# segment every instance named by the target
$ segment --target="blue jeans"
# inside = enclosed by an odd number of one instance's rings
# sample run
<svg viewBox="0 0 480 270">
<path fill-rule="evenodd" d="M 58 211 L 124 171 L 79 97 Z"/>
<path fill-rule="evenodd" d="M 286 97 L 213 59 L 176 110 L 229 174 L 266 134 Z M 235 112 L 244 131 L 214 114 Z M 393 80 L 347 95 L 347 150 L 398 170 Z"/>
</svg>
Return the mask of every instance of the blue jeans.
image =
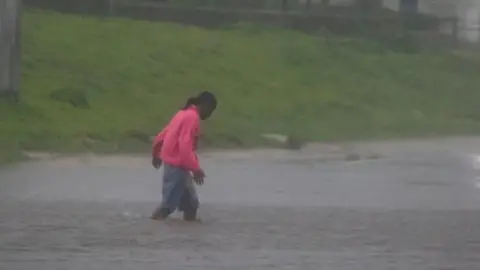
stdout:
<svg viewBox="0 0 480 270">
<path fill-rule="evenodd" d="M 165 164 L 164 165 L 164 169 L 162 193 L 162 200 L 160 208 L 169 209 L 171 213 L 177 210 L 182 212 L 195 211 L 199 208 L 199 203 L 196 189 L 191 174 L 187 171 L 181 168 Z"/>
</svg>

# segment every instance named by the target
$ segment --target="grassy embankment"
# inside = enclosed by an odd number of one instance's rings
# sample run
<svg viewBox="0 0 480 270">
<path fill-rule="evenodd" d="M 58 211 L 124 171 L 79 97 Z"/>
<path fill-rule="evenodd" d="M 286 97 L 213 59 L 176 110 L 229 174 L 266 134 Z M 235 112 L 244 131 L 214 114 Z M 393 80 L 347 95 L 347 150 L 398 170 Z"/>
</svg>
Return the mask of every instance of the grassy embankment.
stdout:
<svg viewBox="0 0 480 270">
<path fill-rule="evenodd" d="M 349 39 L 313 37 L 293 31 L 242 26 L 228 29 L 210 30 L 164 23 L 156 23 L 117 19 L 108 20 L 30 11 L 26 13 L 23 25 L 24 29 L 22 102 L 14 105 L 0 100 L 0 160 L 10 160 L 18 157 L 22 150 L 81 151 L 132 151 L 146 149 L 148 136 L 157 132 L 187 97 L 200 89 L 208 89 L 217 93 L 220 104 L 217 113 L 204 127 L 208 143 L 215 147 L 234 146 L 252 146 L 263 144 L 261 133 L 276 133 L 289 134 L 308 140 L 334 140 L 446 134 L 474 134 L 480 132 L 480 62 L 459 58 L 447 53 L 396 53 L 375 42 Z"/>
</svg>

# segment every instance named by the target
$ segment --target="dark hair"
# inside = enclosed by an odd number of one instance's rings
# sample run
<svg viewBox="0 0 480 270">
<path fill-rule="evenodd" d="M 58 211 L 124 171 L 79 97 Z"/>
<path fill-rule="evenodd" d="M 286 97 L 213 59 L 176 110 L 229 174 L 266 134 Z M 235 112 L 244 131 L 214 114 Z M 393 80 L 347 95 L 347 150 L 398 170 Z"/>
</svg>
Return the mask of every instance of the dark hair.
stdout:
<svg viewBox="0 0 480 270">
<path fill-rule="evenodd" d="M 204 91 L 200 93 L 195 97 L 192 97 L 188 99 L 182 110 L 188 109 L 190 106 L 195 105 L 207 104 L 213 107 L 215 109 L 217 105 L 217 101 L 215 96 L 212 92 Z"/>
</svg>

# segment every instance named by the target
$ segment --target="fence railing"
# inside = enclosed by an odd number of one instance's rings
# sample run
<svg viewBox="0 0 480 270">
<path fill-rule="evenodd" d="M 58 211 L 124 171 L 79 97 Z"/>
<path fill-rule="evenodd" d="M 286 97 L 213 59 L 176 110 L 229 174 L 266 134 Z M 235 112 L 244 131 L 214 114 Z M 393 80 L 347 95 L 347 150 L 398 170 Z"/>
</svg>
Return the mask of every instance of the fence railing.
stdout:
<svg viewBox="0 0 480 270">
<path fill-rule="evenodd" d="M 0 95 L 4 96 L 12 97 L 18 100 L 20 79 L 20 39 L 21 7 L 21 0 L 2 0 L 0 3 Z"/>
</svg>

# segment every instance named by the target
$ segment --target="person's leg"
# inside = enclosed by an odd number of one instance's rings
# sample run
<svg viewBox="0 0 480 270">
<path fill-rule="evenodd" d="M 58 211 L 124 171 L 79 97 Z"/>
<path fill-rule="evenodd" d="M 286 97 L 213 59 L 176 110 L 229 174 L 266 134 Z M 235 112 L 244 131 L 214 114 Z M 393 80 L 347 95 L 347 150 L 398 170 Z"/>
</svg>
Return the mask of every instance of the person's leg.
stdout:
<svg viewBox="0 0 480 270">
<path fill-rule="evenodd" d="M 190 176 L 186 181 L 185 190 L 181 199 L 179 210 L 183 212 L 183 216 L 184 220 L 189 221 L 195 221 L 197 218 L 197 211 L 199 207 L 199 205 L 198 196 L 196 191 L 195 186 Z"/>
<path fill-rule="evenodd" d="M 152 214 L 151 219 L 156 220 L 165 220 L 172 212 L 169 208 L 165 208 L 161 206 L 163 205 L 159 205 Z"/>
<path fill-rule="evenodd" d="M 151 219 L 161 220 L 165 219 L 176 210 L 179 206 L 185 190 L 185 182 L 188 174 L 185 170 L 165 164 L 164 165 L 164 171 L 162 193 L 162 202 L 157 208 L 152 215 Z"/>
<path fill-rule="evenodd" d="M 190 208 L 192 209 L 185 210 L 183 214 L 183 219 L 186 221 L 197 221 L 197 208 Z"/>
<path fill-rule="evenodd" d="M 186 190 L 183 195 L 182 198 L 181 206 L 179 209 L 183 214 L 183 219 L 186 221 L 194 221 L 197 219 L 197 215 L 198 205 L 194 200 L 192 195 L 191 195 L 190 191 Z"/>
</svg>

